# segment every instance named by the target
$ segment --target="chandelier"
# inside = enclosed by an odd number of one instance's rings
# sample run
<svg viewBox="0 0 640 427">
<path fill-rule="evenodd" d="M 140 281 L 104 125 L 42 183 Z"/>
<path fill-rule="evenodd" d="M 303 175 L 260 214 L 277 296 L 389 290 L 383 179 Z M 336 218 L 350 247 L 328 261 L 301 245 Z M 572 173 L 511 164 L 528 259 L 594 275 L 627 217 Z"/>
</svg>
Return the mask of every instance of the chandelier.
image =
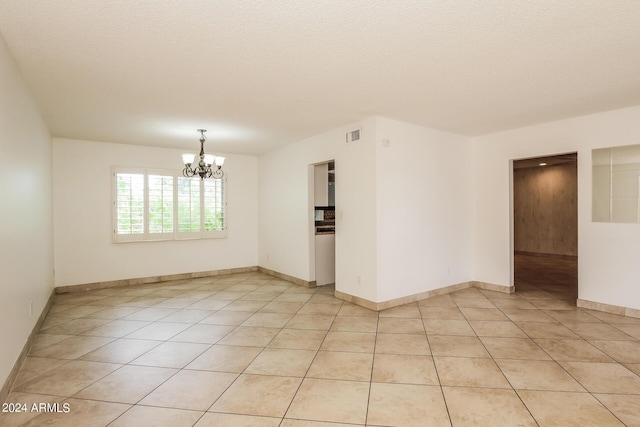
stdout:
<svg viewBox="0 0 640 427">
<path fill-rule="evenodd" d="M 201 145 L 198 164 L 193 168 L 192 165 L 194 161 L 195 155 L 189 153 L 181 154 L 185 167 L 182 174 L 186 177 L 200 176 L 201 180 L 212 177 L 218 179 L 220 179 L 225 175 L 221 168 L 226 158 L 204 153 L 204 143 L 206 139 L 204 134 L 207 129 L 198 129 L 197 131 L 201 133 L 201 136 L 199 140 Z"/>
</svg>

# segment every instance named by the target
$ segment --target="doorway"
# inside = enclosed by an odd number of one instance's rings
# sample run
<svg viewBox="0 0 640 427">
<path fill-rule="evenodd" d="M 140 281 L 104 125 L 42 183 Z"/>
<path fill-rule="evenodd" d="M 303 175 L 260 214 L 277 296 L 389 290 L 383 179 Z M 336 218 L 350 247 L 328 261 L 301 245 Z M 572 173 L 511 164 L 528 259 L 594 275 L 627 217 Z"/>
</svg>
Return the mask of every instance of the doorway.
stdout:
<svg viewBox="0 0 640 427">
<path fill-rule="evenodd" d="M 541 296 L 549 295 L 567 302 L 574 306 L 578 297 L 578 280 L 577 267 L 578 263 L 577 184 L 577 152 L 559 155 L 524 159 L 513 161 L 513 261 L 514 283 L 516 292 L 527 292 Z"/>
</svg>

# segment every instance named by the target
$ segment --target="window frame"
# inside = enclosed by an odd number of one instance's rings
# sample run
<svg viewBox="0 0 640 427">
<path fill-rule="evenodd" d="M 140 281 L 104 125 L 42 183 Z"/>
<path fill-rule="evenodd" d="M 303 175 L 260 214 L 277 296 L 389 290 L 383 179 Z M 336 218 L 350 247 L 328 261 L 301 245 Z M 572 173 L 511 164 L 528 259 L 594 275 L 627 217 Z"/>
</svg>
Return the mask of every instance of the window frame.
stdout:
<svg viewBox="0 0 640 427">
<path fill-rule="evenodd" d="M 226 238 L 228 234 L 228 204 L 227 200 L 228 192 L 227 177 L 222 178 L 221 197 L 221 203 L 223 219 L 223 230 L 205 231 L 205 183 L 199 177 L 185 178 L 180 171 L 160 169 L 129 167 L 112 167 L 112 229 L 113 243 L 144 242 L 191 240 Z M 118 234 L 118 174 L 132 174 L 143 175 L 143 233 Z M 165 233 L 151 233 L 149 221 L 150 206 L 149 201 L 149 175 L 154 175 L 166 177 L 172 177 L 173 231 Z M 178 228 L 178 212 L 179 208 L 178 199 L 178 179 L 187 179 L 199 181 L 200 226 L 198 231 L 180 232 Z"/>
</svg>

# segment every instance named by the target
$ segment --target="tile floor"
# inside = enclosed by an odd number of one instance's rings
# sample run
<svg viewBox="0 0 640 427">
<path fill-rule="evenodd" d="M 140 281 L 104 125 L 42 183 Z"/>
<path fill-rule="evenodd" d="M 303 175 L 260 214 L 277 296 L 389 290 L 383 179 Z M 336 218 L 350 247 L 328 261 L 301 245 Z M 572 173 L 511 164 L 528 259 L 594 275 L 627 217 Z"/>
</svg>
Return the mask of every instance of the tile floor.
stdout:
<svg viewBox="0 0 640 427">
<path fill-rule="evenodd" d="M 633 426 L 640 425 L 640 320 L 575 308 L 575 262 L 518 257 L 516 295 L 469 289 L 376 313 L 334 298 L 332 288 L 306 289 L 258 272 L 56 296 L 54 304 L 6 402 L 17 403 L 69 403 L 70 413 L 0 413 L 1 426 L 243 426 L 319 427 L 356 426 Z"/>
</svg>

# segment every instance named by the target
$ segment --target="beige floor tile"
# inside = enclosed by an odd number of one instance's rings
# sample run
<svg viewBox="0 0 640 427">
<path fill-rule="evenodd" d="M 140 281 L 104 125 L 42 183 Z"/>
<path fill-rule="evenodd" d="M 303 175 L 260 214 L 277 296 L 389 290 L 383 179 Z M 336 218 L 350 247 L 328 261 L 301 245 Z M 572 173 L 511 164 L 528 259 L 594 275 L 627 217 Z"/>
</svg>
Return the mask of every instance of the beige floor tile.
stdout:
<svg viewBox="0 0 640 427">
<path fill-rule="evenodd" d="M 553 298 L 555 299 L 534 299 L 530 300 L 531 304 L 535 306 L 540 309 L 551 310 L 556 310 L 575 309 L 575 300 L 564 300 Z"/>
<path fill-rule="evenodd" d="M 371 377 L 373 358 L 373 353 L 353 353 L 341 351 L 319 351 L 306 376 L 312 378 L 332 379 L 362 381 L 370 381 Z"/>
<path fill-rule="evenodd" d="M 518 393 L 527 407 L 541 427 L 563 427 L 572 426 L 581 427 L 624 426 L 616 417 L 591 395 L 587 393 L 580 393 L 520 390 Z M 568 408 L 580 408 L 571 410 Z"/>
<path fill-rule="evenodd" d="M 241 373 L 256 357 L 263 349 L 259 347 L 249 347 L 218 345 L 213 346 L 198 357 L 186 367 L 188 369 L 227 372 L 232 373 Z"/>
<path fill-rule="evenodd" d="M 310 420 L 346 423 L 364 424 L 366 420 L 367 408 L 369 393 L 369 382 L 364 382 L 316 379 L 306 378 L 302 383 L 286 414 L 286 418 L 292 418 Z"/>
<path fill-rule="evenodd" d="M 548 354 L 544 351 L 532 340 L 528 338 L 513 338 L 491 337 L 482 337 L 481 340 L 493 358 L 500 359 L 516 359 L 539 360 L 547 360 L 551 359 Z"/>
<path fill-rule="evenodd" d="M 285 326 L 291 319 L 294 315 L 287 313 L 264 312 L 261 312 L 253 314 L 253 315 L 241 324 L 244 326 L 269 327 L 276 328 L 281 328 Z"/>
<path fill-rule="evenodd" d="M 230 413 L 271 417 L 283 417 L 301 383 L 301 378 L 255 375 L 243 374 L 232 384 L 210 409 L 214 412 Z"/>
<path fill-rule="evenodd" d="M 471 298 L 465 297 L 459 297 L 452 295 L 453 300 L 459 308 L 474 308 L 495 309 L 496 307 L 490 300 L 480 294 L 480 296 Z"/>
<path fill-rule="evenodd" d="M 602 323 L 601 320 L 593 316 L 587 312 L 581 309 L 573 309 L 571 310 L 544 310 L 544 312 L 557 321 L 563 323 L 588 323 L 592 325 L 595 323 Z"/>
<path fill-rule="evenodd" d="M 417 319 L 421 318 L 421 314 L 417 303 L 411 303 L 383 310 L 378 313 L 380 318 L 386 317 L 407 318 L 413 318 Z"/>
<path fill-rule="evenodd" d="M 215 344 L 235 328 L 234 326 L 222 325 L 196 324 L 181 332 L 170 339 L 170 341 L 199 343 L 210 344 Z"/>
<path fill-rule="evenodd" d="M 370 317 L 378 317 L 378 312 L 373 310 L 368 309 L 357 305 L 345 302 L 341 307 L 341 308 L 337 315 L 340 316 Z"/>
<path fill-rule="evenodd" d="M 626 367 L 633 372 L 640 376 L 640 364 L 624 364 L 625 368 Z"/>
<path fill-rule="evenodd" d="M 476 335 L 474 331 L 466 320 L 453 320 L 431 319 L 424 319 L 424 328 L 428 335 L 470 336 L 475 337 Z"/>
<path fill-rule="evenodd" d="M 554 361 L 526 360 L 516 360 L 498 359 L 496 362 L 515 390 L 516 389 L 538 390 L 561 391 L 583 392 L 586 390 L 559 365 Z"/>
<path fill-rule="evenodd" d="M 139 307 L 115 306 L 113 307 L 102 307 L 102 310 L 99 311 L 86 316 L 84 318 L 113 320 L 116 320 L 133 313 L 142 309 Z M 125 300 L 129 300 L 129 298 L 124 298 Z"/>
<path fill-rule="evenodd" d="M 46 357 L 62 359 L 74 359 L 114 341 L 114 338 L 100 337 L 75 336 L 47 347 L 41 350 L 32 353 L 32 356 L 41 357 Z"/>
<path fill-rule="evenodd" d="M 447 306 L 420 306 L 421 317 L 424 319 L 430 319 L 453 320 L 465 320 L 465 319 L 460 309 L 455 306 L 451 307 Z M 451 301 L 454 305 L 453 300 Z"/>
<path fill-rule="evenodd" d="M 62 317 L 75 318 L 80 318 L 100 311 L 106 308 L 102 306 L 84 305 L 74 305 L 64 310 L 56 311 L 56 316 Z"/>
<path fill-rule="evenodd" d="M 399 354 L 422 355 L 430 355 L 431 353 L 430 347 L 425 334 L 386 334 L 380 333 L 376 335 L 375 350 L 375 354 Z"/>
<path fill-rule="evenodd" d="M 335 316 L 317 315 L 311 315 L 297 314 L 292 317 L 292 319 L 287 323 L 286 328 L 293 329 L 298 329 L 319 330 L 326 331 L 330 329 L 335 318 Z"/>
<path fill-rule="evenodd" d="M 376 333 L 378 326 L 378 318 L 370 316 L 346 316 L 336 316 L 331 326 L 331 331 L 354 332 L 365 332 Z"/>
<path fill-rule="evenodd" d="M 455 303 L 452 298 L 448 295 L 439 295 L 441 296 L 436 296 L 428 298 L 418 301 L 419 307 L 437 307 L 435 306 L 444 307 L 457 307 Z"/>
<path fill-rule="evenodd" d="M 269 347 L 310 350 L 315 350 L 319 349 L 327 333 L 323 330 L 284 329 L 283 328 L 269 344 Z"/>
<path fill-rule="evenodd" d="M 297 314 L 327 315 L 335 316 L 338 312 L 342 306 L 335 304 L 326 304 L 310 303 L 306 303 L 298 312 Z"/>
<path fill-rule="evenodd" d="M 190 327 L 190 325 L 185 323 L 165 322 L 154 322 L 149 325 L 139 329 L 137 331 L 133 332 L 125 337 L 135 339 L 156 340 L 165 341 L 175 336 Z"/>
<path fill-rule="evenodd" d="M 271 301 L 259 310 L 262 313 L 273 313 L 290 314 L 292 315 L 298 312 L 303 306 L 305 302 L 297 302 L 275 301 Z M 302 296 L 307 297 L 307 294 Z"/>
<path fill-rule="evenodd" d="M 311 297 L 311 294 L 295 293 L 284 293 L 278 296 L 272 301 L 276 302 L 299 303 L 305 304 Z"/>
<path fill-rule="evenodd" d="M 192 324 L 199 322 L 215 312 L 211 310 L 195 309 L 190 309 L 190 308 L 177 311 L 165 317 L 164 317 L 159 321 L 163 322 L 184 323 Z"/>
<path fill-rule="evenodd" d="M 278 292 L 266 290 L 259 288 L 255 290 L 248 293 L 239 299 L 239 301 L 261 301 L 267 303 L 273 302 L 272 301 L 281 294 Z"/>
<path fill-rule="evenodd" d="M 571 339 L 580 339 L 580 337 L 564 326 L 556 323 L 536 322 L 516 322 L 516 325 L 531 338 L 548 338 Z"/>
<path fill-rule="evenodd" d="M 202 417 L 194 427 L 219 427 L 223 426 L 244 427 L 276 427 L 280 426 L 281 418 L 243 415 L 216 413 L 209 412 Z"/>
<path fill-rule="evenodd" d="M 561 362 L 562 366 L 591 393 L 602 393 L 633 394 L 640 395 L 640 377 L 622 365 L 615 363 L 583 362 Z"/>
<path fill-rule="evenodd" d="M 216 300 L 229 301 L 233 302 L 240 299 L 241 297 L 246 295 L 249 292 L 236 292 L 228 291 L 228 288 L 224 290 L 217 292 L 208 298 L 211 299 Z M 255 311 L 253 310 L 239 310 L 242 311 Z"/>
<path fill-rule="evenodd" d="M 188 298 L 178 297 L 170 298 L 163 301 L 153 306 L 159 308 L 173 308 L 182 309 L 187 307 L 196 302 L 195 300 Z"/>
<path fill-rule="evenodd" d="M 255 312 L 259 310 L 265 306 L 268 303 L 264 301 L 254 301 L 238 300 L 240 301 L 235 301 L 230 304 L 226 306 L 221 310 L 226 311 L 236 311 L 251 312 Z"/>
<path fill-rule="evenodd" d="M 588 313 L 597 318 L 607 323 L 614 324 L 631 324 L 640 325 L 640 319 L 627 316 L 613 314 L 597 311 L 590 310 Z"/>
<path fill-rule="evenodd" d="M 453 426 L 457 427 L 496 426 L 533 426 L 537 425 L 515 392 L 511 390 L 480 388 L 443 387 L 443 391 Z"/>
<path fill-rule="evenodd" d="M 633 337 L 640 340 L 640 325 L 632 324 L 615 324 L 615 328 L 616 328 Z"/>
<path fill-rule="evenodd" d="M 499 310 L 495 308 L 482 308 L 464 307 L 459 308 L 467 320 L 508 320 L 506 316 Z"/>
<path fill-rule="evenodd" d="M 603 323 L 587 323 L 563 322 L 564 325 L 582 338 L 590 341 L 593 340 L 634 340 L 634 337 L 622 331 L 618 327 L 621 325 L 616 325 L 616 327 Z"/>
<path fill-rule="evenodd" d="M 114 402 L 134 404 L 138 402 L 157 387 L 177 372 L 177 369 L 136 366 L 123 366 L 74 395 L 77 398 Z"/>
<path fill-rule="evenodd" d="M 400 333 L 419 334 L 426 333 L 421 319 L 388 317 L 380 317 L 378 323 L 378 332 L 385 333 Z"/>
<path fill-rule="evenodd" d="M 500 299 L 491 299 L 491 302 L 497 307 L 501 309 L 538 309 L 532 304 L 525 299 L 517 298 L 512 298 L 506 299 L 502 298 Z"/>
<path fill-rule="evenodd" d="M 469 321 L 470 326 L 472 327 L 476 335 L 483 337 L 502 337 L 523 338 L 527 338 L 527 335 L 521 330 L 511 321 Z"/>
<path fill-rule="evenodd" d="M 206 411 L 234 381 L 238 374 L 216 372 L 200 371 L 195 371 L 183 369 L 170 378 L 139 402 L 142 405 L 167 407 L 171 408 Z"/>
<path fill-rule="evenodd" d="M 148 307 L 123 317 L 122 319 L 125 320 L 152 321 L 150 322 L 156 321 L 165 317 L 177 311 L 177 309 L 171 308 L 166 308 Z"/>
<path fill-rule="evenodd" d="M 618 418 L 625 424 L 628 426 L 640 426 L 640 397 L 636 395 L 626 395 L 604 394 L 593 395 L 614 414 Z"/>
<path fill-rule="evenodd" d="M 56 317 L 55 314 L 49 314 L 45 319 L 42 324 L 40 328 L 39 333 L 45 335 L 50 333 L 49 330 L 54 327 L 67 323 L 72 323 L 75 319 Z M 97 326 L 108 321 L 103 319 L 92 319 L 101 322 Z M 60 335 L 65 335 L 64 333 L 59 331 L 59 332 L 53 334 Z M 72 331 L 69 335 L 73 335 L 76 333 Z"/>
<path fill-rule="evenodd" d="M 415 426 L 420 427 L 427 425 L 442 426 L 451 426 L 442 393 L 440 387 L 421 385 L 372 383 L 371 387 L 367 420 L 367 425 L 377 425 L 407 427 Z"/>
<path fill-rule="evenodd" d="M 511 387 L 501 371 L 492 359 L 484 358 L 444 357 L 433 357 L 441 386 L 481 387 L 494 388 L 503 388 L 510 389 Z"/>
<path fill-rule="evenodd" d="M 248 312 L 219 311 L 218 310 L 198 323 L 205 324 L 231 325 L 235 326 L 239 325 L 251 316 L 254 313 Z"/>
<path fill-rule="evenodd" d="M 145 406 L 134 406 L 109 425 L 109 427 L 192 427 L 202 416 L 204 412 L 185 410 Z"/>
<path fill-rule="evenodd" d="M 350 424 L 328 422 L 316 421 L 303 420 L 289 419 L 283 419 L 279 427 L 364 427 L 364 424 L 356 424 L 348 423 Z"/>
<path fill-rule="evenodd" d="M 225 345 L 250 346 L 264 347 L 271 342 L 276 335 L 281 331 L 277 328 L 247 327 L 240 326 L 233 330 L 217 343 Z"/>
<path fill-rule="evenodd" d="M 34 379 L 41 375 L 45 374 L 68 362 L 67 360 L 60 359 L 33 357 L 27 357 L 23 363 L 18 373 L 13 385 L 14 388 L 18 386 Z"/>
<path fill-rule="evenodd" d="M 640 363 L 640 341 L 617 341 L 591 340 L 590 343 L 620 363 Z"/>
<path fill-rule="evenodd" d="M 191 309 L 210 310 L 220 310 L 230 305 L 234 301 L 230 300 L 214 299 L 213 297 L 209 297 L 198 301 L 188 307 Z"/>
<path fill-rule="evenodd" d="M 24 425 L 26 427 L 39 427 L 44 426 L 67 427 L 90 426 L 106 426 L 130 408 L 130 405 L 123 404 L 76 399 L 67 399 L 63 404 L 69 404 L 69 412 L 55 412 L 43 413 L 34 418 Z"/>
<path fill-rule="evenodd" d="M 376 334 L 372 333 L 358 332 L 351 332 L 329 331 L 321 347 L 322 350 L 331 351 L 362 352 L 369 353 L 373 353 L 376 338 Z"/>
<path fill-rule="evenodd" d="M 611 358 L 588 342 L 583 340 L 542 339 L 535 339 L 535 342 L 557 361 L 578 361 L 601 362 L 614 362 Z"/>
<path fill-rule="evenodd" d="M 521 309 L 502 309 L 501 311 L 510 319 L 515 322 L 539 322 L 556 323 L 556 320 L 547 314 L 539 310 Z"/>
<path fill-rule="evenodd" d="M 79 359 L 99 362 L 118 363 L 124 364 L 130 362 L 155 347 L 161 344 L 161 341 L 140 340 L 121 338 L 105 345 L 93 351 L 83 355 Z"/>
<path fill-rule="evenodd" d="M 84 332 L 80 335 L 118 338 L 129 334 L 141 328 L 150 324 L 150 322 L 143 321 L 123 320 L 114 320 L 95 328 Z"/>
<path fill-rule="evenodd" d="M 317 294 L 312 295 L 310 299 L 308 301 L 309 303 L 330 304 L 342 305 L 343 301 L 334 297 L 333 294 L 315 293 Z"/>
<path fill-rule="evenodd" d="M 49 346 L 60 342 L 69 338 L 73 337 L 75 335 L 65 335 L 45 334 L 41 333 L 34 336 L 29 352 L 31 354 L 43 349 Z"/>
<path fill-rule="evenodd" d="M 63 365 L 17 387 L 16 391 L 31 393 L 64 396 L 71 396 L 98 380 L 102 378 L 120 367 L 122 365 L 84 361 L 70 361 Z"/>
<path fill-rule="evenodd" d="M 131 362 L 129 364 L 137 365 L 176 368 L 183 368 L 211 346 L 207 344 L 168 342 L 164 342 Z"/>
<path fill-rule="evenodd" d="M 31 410 L 35 407 L 38 408 L 40 404 L 53 404 L 57 403 L 60 405 L 65 398 L 61 396 L 54 396 L 16 392 L 14 391 L 7 396 L 4 403 L 16 405 L 21 410 L 11 410 L 10 407 L 2 407 L 0 414 L 0 424 L 4 427 L 14 427 L 21 426 L 39 415 L 38 411 Z"/>
<path fill-rule="evenodd" d="M 51 317 L 45 321 L 41 330 L 41 333 L 61 335 L 76 335 L 102 325 L 109 322 L 109 320 L 103 319 L 75 319 L 71 320 Z M 53 326 L 48 327 L 49 324 L 53 324 Z"/>
<path fill-rule="evenodd" d="M 377 353 L 374 358 L 372 381 L 376 382 L 433 385 L 439 385 L 438 378 L 433 361 L 432 356 L 414 355 L 381 354 Z"/>
<path fill-rule="evenodd" d="M 245 370 L 244 372 L 248 374 L 288 376 L 297 377 L 304 377 L 316 354 L 315 350 L 300 350 L 272 348 L 268 348 L 263 350 Z"/>
<path fill-rule="evenodd" d="M 452 336 L 438 336 L 429 336 L 429 344 L 431 348 L 431 352 L 435 356 L 472 357 L 490 357 L 483 345 L 478 338 L 474 337 Z"/>
</svg>

